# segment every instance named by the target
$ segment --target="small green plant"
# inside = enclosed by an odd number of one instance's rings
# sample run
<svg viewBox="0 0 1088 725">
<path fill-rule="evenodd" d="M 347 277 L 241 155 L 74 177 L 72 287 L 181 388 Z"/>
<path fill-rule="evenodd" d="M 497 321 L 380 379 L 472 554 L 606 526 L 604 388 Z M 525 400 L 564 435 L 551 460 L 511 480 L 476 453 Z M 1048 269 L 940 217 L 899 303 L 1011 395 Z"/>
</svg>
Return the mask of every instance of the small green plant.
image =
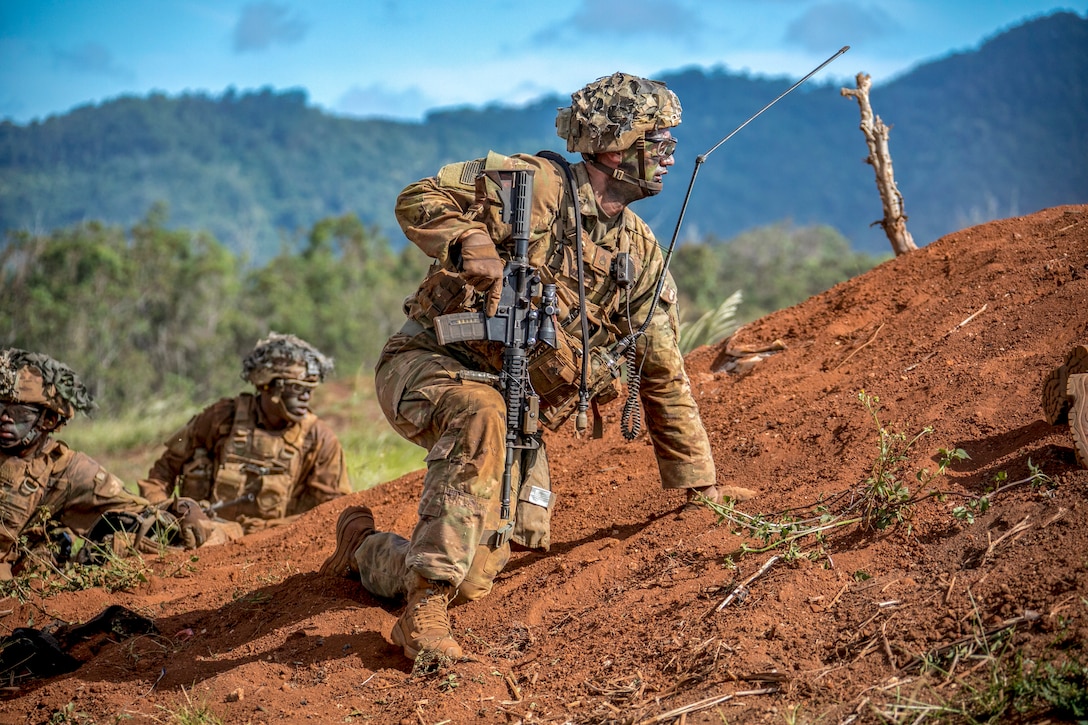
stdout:
<svg viewBox="0 0 1088 725">
<path fill-rule="evenodd" d="M 93 719 L 86 713 L 76 711 L 76 706 L 74 702 L 69 702 L 62 708 L 53 712 L 47 722 L 50 725 L 82 725 L 85 723 L 94 723 Z"/>
<path fill-rule="evenodd" d="M 453 672 L 448 672 L 437 684 L 437 688 L 440 692 L 447 693 L 451 692 L 460 686 L 460 682 L 457 674 Z"/>
<path fill-rule="evenodd" d="M 996 487 L 989 487 L 982 495 L 968 497 L 964 504 L 953 508 L 952 514 L 957 519 L 973 525 L 977 516 L 987 511 L 991 504 L 991 498 L 1014 487 L 1029 483 L 1033 490 L 1052 483 L 1052 479 L 1028 458 L 1027 465 L 1030 474 L 1025 478 L 1008 483 L 1008 475 L 1006 471 L 999 471 L 993 478 Z"/>
<path fill-rule="evenodd" d="M 900 524 L 909 518 L 913 504 L 909 488 L 903 480 L 903 467 L 912 448 L 922 437 L 933 433 L 932 426 L 927 426 L 909 440 L 905 433 L 890 430 L 883 425 L 880 418 L 879 397 L 869 394 L 863 389 L 857 395 L 877 426 L 879 454 L 874 462 L 869 478 L 864 482 L 861 494 L 861 510 L 863 527 L 871 529 L 883 529 L 893 524 Z M 915 476 L 921 481 L 929 478 L 924 470 Z"/>
<path fill-rule="evenodd" d="M 954 463 L 971 457 L 961 448 L 938 448 L 938 469 L 921 468 L 914 473 L 919 489 L 912 493 L 907 483 L 906 468 L 916 444 L 934 430 L 928 425 L 912 437 L 885 427 L 880 418 L 879 398 L 861 389 L 857 396 L 868 412 L 878 430 L 878 453 L 866 479 L 853 489 L 842 492 L 808 506 L 777 515 L 749 514 L 736 508 L 731 498 L 719 504 L 702 498 L 702 503 L 717 515 L 719 523 L 727 522 L 736 534 L 757 540 L 759 545 L 741 544 L 741 553 L 758 553 L 778 549 L 783 560 L 792 561 L 803 558 L 815 560 L 823 556 L 826 533 L 834 529 L 855 525 L 866 531 L 881 530 L 893 526 L 909 523 L 914 507 L 924 499 L 934 498 L 942 502 L 949 495 L 964 496 L 965 505 L 955 507 L 952 513 L 955 518 L 970 523 L 990 506 L 992 497 L 1015 486 L 1030 483 L 1034 489 L 1049 484 L 1052 480 L 1028 459 L 1029 476 L 1017 481 L 1007 482 L 1008 476 L 1003 471 L 995 476 L 998 487 L 980 496 L 947 493 L 935 488 L 935 483 Z"/>
<path fill-rule="evenodd" d="M 7 581 L 0 581 L 0 597 L 12 596 L 25 604 L 31 592 L 40 597 L 48 597 L 61 592 L 76 591 L 99 587 L 109 592 L 128 590 L 148 581 L 150 571 L 141 557 L 134 551 L 127 552 L 130 556 L 115 552 L 112 548 L 81 541 L 82 545 L 95 547 L 94 558 L 95 563 L 57 562 L 67 557 L 61 556 L 56 541 L 36 546 L 28 546 L 26 536 L 20 538 L 17 545 L 22 551 L 22 563 L 19 573 Z"/>
<path fill-rule="evenodd" d="M 718 308 L 709 311 L 693 322 L 680 324 L 680 349 L 682 354 L 686 354 L 700 346 L 714 344 L 724 339 L 733 333 L 737 327 L 736 313 L 743 299 L 742 290 L 737 290 L 720 304 Z"/>
<path fill-rule="evenodd" d="M 802 558 L 817 559 L 824 554 L 825 532 L 841 527 L 857 525 L 866 530 L 877 530 L 908 521 L 913 506 L 920 500 L 936 493 L 912 496 L 905 482 L 905 464 L 913 447 L 924 436 L 933 432 L 929 426 L 911 438 L 901 433 L 890 431 L 881 422 L 879 414 L 879 398 L 861 390 L 858 396 L 875 423 L 878 431 L 878 454 L 867 478 L 855 489 L 837 494 L 831 501 L 847 502 L 836 511 L 826 501 L 820 501 L 807 508 L 800 509 L 802 516 L 792 513 L 773 516 L 748 514 L 735 508 L 732 499 L 719 504 L 704 500 L 705 505 L 715 512 L 721 522 L 726 521 L 734 527 L 735 532 L 758 540 L 761 545 L 742 544 L 742 552 L 755 553 L 778 549 L 786 562 Z M 914 476 L 921 484 L 928 485 L 945 471 L 952 461 L 968 457 L 961 449 L 941 449 L 941 458 L 936 474 L 923 469 Z"/>
</svg>

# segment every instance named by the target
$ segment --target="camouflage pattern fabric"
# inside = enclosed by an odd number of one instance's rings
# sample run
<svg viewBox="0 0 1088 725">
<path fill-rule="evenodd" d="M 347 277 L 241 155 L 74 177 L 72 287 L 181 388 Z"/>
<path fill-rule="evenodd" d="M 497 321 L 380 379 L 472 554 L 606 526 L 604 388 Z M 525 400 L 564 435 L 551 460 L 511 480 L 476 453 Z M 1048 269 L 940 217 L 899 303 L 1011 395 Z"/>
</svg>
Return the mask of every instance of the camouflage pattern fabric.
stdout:
<svg viewBox="0 0 1088 725">
<path fill-rule="evenodd" d="M 316 385 L 324 380 L 334 367 L 333 361 L 307 342 L 293 335 L 272 333 L 268 337 L 259 341 L 243 361 L 241 378 L 260 388 L 278 378 Z"/>
<path fill-rule="evenodd" d="M 0 401 L 6 401 L 41 405 L 59 414 L 65 419 L 70 419 L 77 412 L 88 413 L 96 407 L 91 395 L 76 373 L 66 365 L 44 354 L 30 352 L 16 348 L 0 350 Z"/>
<path fill-rule="evenodd" d="M 49 439 L 36 454 L 28 458 L 0 454 L 0 560 L 9 574 L 11 565 L 17 565 L 21 556 L 20 537 L 26 536 L 31 547 L 45 539 L 45 525 L 66 527 L 76 534 L 83 534 L 105 513 L 114 511 L 137 514 L 148 508 L 147 501 L 126 491 L 123 482 L 85 454 L 74 451 L 61 441 Z"/>
<path fill-rule="evenodd" d="M 646 132 L 678 126 L 681 121 L 682 110 L 678 97 L 661 82 L 617 72 L 610 76 L 601 78 L 571 95 L 571 107 L 559 109 L 556 121 L 557 135 L 567 141 L 567 152 L 597 153 L 626 150 Z"/>
<path fill-rule="evenodd" d="M 332 499 L 352 491 L 341 444 L 330 427 L 310 412 L 299 422 L 274 431 L 266 428 L 254 395 L 244 393 L 233 399 L 223 398 L 195 416 L 166 441 L 166 449 L 152 467 L 147 478 L 138 482 L 142 495 L 154 503 L 170 498 L 177 486 L 183 496 L 212 503 L 234 499 L 251 489 L 257 494 L 254 501 L 221 509 L 218 513 L 222 518 L 241 521 L 247 533 L 279 523 Z M 230 496 L 219 500 L 218 495 Z"/>
<path fill-rule="evenodd" d="M 372 534 L 356 554 L 367 587 L 387 597 L 402 592 L 405 569 L 427 578 L 460 585 L 472 568 L 484 533 L 494 527 L 505 456 L 505 418 L 503 396 L 490 385 L 457 380 L 457 372 L 464 368 L 496 371 L 502 348 L 492 343 L 490 352 L 467 342 L 441 347 L 434 338 L 432 317 L 451 310 L 449 304 L 471 304 L 471 295 L 457 299 L 441 295 L 442 286 L 428 283 L 438 275 L 457 277 L 458 242 L 467 232 L 482 231 L 496 241 L 500 256 L 508 260 L 510 227 L 501 221 L 498 197 L 486 182 L 476 181 L 481 170 L 495 168 L 526 168 L 534 170 L 529 259 L 545 278 L 560 285 L 560 323 L 577 330 L 577 321 L 570 313 L 577 300 L 576 271 L 580 262 L 586 270 L 592 345 L 605 345 L 640 325 L 649 313 L 664 260 L 650 228 L 629 209 L 612 219 L 600 215 L 584 164 L 574 166 L 586 245 L 584 260 L 577 260 L 571 240 L 573 211 L 567 204 L 563 174 L 550 161 L 534 156 L 507 157 L 492 153 L 485 158 L 444 167 L 437 176 L 409 185 L 398 198 L 396 216 L 407 237 L 436 261 L 426 282 L 404 305 L 412 323 L 388 341 L 376 369 L 376 388 L 384 413 L 399 434 L 427 449 L 427 467 L 417 526 L 409 542 Z M 694 488 L 715 484 L 715 471 L 708 440 L 679 353 L 675 286 L 669 278 L 648 329 L 635 348 L 642 373 L 640 397 L 664 488 Z M 608 273 L 614 254 L 629 253 L 638 271 L 632 288 L 622 292 Z M 476 571 L 495 569 L 485 561 Z"/>
<path fill-rule="evenodd" d="M 501 394 L 490 385 L 457 380 L 453 375 L 467 367 L 445 354 L 429 332 L 415 335 L 395 335 L 388 343 L 376 371 L 376 387 L 383 412 L 400 435 L 427 449 L 427 467 L 419 509 L 419 522 L 414 530 L 407 560 L 394 556 L 385 574 L 377 550 L 382 547 L 391 554 L 405 548 L 398 541 L 385 541 L 378 533 L 367 538 L 361 548 L 371 551 L 365 570 L 382 591 L 401 593 L 405 567 L 428 579 L 460 584 L 467 574 L 485 532 L 499 527 L 499 494 L 505 459 L 505 408 Z"/>
</svg>

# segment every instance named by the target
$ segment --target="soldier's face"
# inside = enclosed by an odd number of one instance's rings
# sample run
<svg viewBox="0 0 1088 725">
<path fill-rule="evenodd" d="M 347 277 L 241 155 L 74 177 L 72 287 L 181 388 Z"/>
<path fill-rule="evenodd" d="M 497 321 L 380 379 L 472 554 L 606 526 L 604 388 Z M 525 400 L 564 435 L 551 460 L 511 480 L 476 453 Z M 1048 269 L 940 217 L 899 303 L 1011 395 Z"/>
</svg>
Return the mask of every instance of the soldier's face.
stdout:
<svg viewBox="0 0 1088 725">
<path fill-rule="evenodd" d="M 313 387 L 297 382 L 285 380 L 281 380 L 282 385 L 280 395 L 285 412 L 294 420 L 300 420 L 309 410 L 309 403 L 312 395 Z"/>
<path fill-rule="evenodd" d="M 14 403 L 0 403 L 0 449 L 8 450 L 19 447 L 23 441 L 27 438 L 38 422 L 41 412 L 39 406 Z"/>
</svg>

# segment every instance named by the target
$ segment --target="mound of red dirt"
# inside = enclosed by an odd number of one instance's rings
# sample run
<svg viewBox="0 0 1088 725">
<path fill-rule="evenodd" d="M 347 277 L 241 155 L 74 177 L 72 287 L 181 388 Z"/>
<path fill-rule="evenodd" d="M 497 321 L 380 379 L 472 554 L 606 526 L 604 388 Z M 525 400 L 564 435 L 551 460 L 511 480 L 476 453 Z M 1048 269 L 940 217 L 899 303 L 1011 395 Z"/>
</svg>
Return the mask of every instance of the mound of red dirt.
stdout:
<svg viewBox="0 0 1088 725">
<path fill-rule="evenodd" d="M 332 549 L 334 523 L 343 506 L 363 502 L 373 507 L 380 526 L 407 534 L 415 521 L 420 472 L 328 504 L 288 526 L 189 557 L 147 558 L 158 575 L 135 590 L 113 594 L 93 590 L 26 602 L 0 601 L 4 630 L 56 620 L 83 622 L 115 602 L 154 619 L 160 634 L 104 643 L 73 673 L 25 686 L 0 703 L 0 721 L 40 723 L 62 710 L 72 722 L 166 722 L 185 706 L 205 707 L 226 722 L 463 723 L 731 723 L 871 720 L 907 698 L 954 698 L 985 663 L 978 650 L 1000 641 L 1031 656 L 1084 655 L 1088 624 L 1088 471 L 1078 467 L 1068 427 L 1047 425 L 1040 406 L 1041 382 L 1075 344 L 1088 342 L 1088 206 L 1069 206 L 965 229 L 739 330 L 729 348 L 786 345 L 742 374 L 726 371 L 727 347 L 701 348 L 689 357 L 688 368 L 711 439 L 721 482 L 757 489 L 760 496 L 736 507 L 749 514 L 795 513 L 821 500 L 834 512 L 848 505 L 881 460 L 878 424 L 859 398 L 860 390 L 879 398 L 877 417 L 890 438 L 919 436 L 898 470 L 911 495 L 943 490 L 912 505 L 904 522 L 881 529 L 844 525 L 798 541 L 803 557 L 784 556 L 786 549 L 740 554 L 743 539 L 707 509 L 681 512 L 682 495 L 661 490 L 646 436 L 626 444 L 613 418 L 603 440 L 580 440 L 564 432 L 548 440 L 558 498 L 551 553 L 518 552 L 487 598 L 452 609 L 454 627 L 471 658 L 433 672 L 415 672 L 388 638 L 398 605 L 373 599 L 354 581 L 321 577 L 316 570 Z M 954 677 L 922 676 L 918 663 L 927 657 L 953 670 Z M 943 448 L 970 454 L 936 476 Z M 986 511 L 967 504 L 1002 483 Z M 739 591 L 730 588 L 751 578 L 776 554 L 782 556 Z M 958 506 L 977 513 L 973 524 L 952 514 Z M 1024 483 L 1034 466 L 1050 480 Z M 921 484 L 914 475 L 923 468 L 935 476 Z"/>
</svg>

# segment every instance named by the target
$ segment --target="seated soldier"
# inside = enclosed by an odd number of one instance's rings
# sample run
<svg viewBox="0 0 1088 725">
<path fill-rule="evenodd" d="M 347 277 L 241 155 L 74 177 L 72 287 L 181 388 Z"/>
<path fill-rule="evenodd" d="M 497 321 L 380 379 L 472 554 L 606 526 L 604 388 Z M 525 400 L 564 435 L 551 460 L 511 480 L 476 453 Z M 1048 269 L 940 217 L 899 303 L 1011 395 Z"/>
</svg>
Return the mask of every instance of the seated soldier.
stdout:
<svg viewBox="0 0 1088 725">
<path fill-rule="evenodd" d="M 351 492 L 342 446 L 331 428 L 308 409 L 312 393 L 333 368 L 332 360 L 298 337 L 273 333 L 257 344 L 242 364 L 242 378 L 253 384 L 257 392 L 219 400 L 195 416 L 166 442 L 166 450 L 152 467 L 146 480 L 138 481 L 142 495 L 155 504 L 176 494 L 208 503 L 217 516 L 240 523 L 246 533 L 287 522 L 319 504 Z"/>
<path fill-rule="evenodd" d="M 10 579 L 14 573 L 50 562 L 58 564 L 79 552 L 81 561 L 92 561 L 86 539 L 100 541 L 124 530 L 128 545 L 143 543 L 140 537 L 155 529 L 164 536 L 162 543 L 196 545 L 227 540 L 224 532 L 214 534 L 214 527 L 198 509 L 189 513 L 190 522 L 179 521 L 167 511 L 156 509 L 143 499 L 126 491 L 121 481 L 84 453 L 71 450 L 65 443 L 52 437 L 77 411 L 86 413 L 95 406 L 84 384 L 69 367 L 43 354 L 11 348 L 0 350 L 0 580 Z"/>
</svg>

